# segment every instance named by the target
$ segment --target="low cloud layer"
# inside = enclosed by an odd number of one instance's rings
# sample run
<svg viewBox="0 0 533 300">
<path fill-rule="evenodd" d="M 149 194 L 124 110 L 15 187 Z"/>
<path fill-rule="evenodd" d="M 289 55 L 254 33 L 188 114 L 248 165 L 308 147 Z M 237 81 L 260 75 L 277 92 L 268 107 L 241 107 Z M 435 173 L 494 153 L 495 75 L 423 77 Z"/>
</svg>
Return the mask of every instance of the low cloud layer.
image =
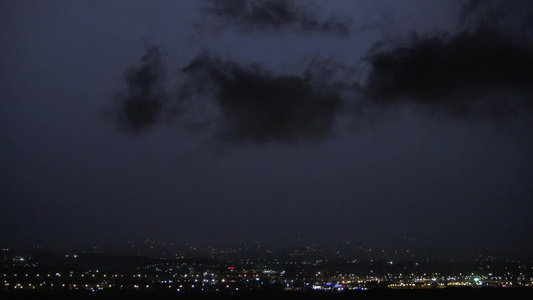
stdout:
<svg viewBox="0 0 533 300">
<path fill-rule="evenodd" d="M 533 49 L 527 41 L 517 41 L 503 35 L 497 30 L 480 28 L 474 31 L 465 31 L 455 35 L 440 34 L 421 36 L 416 35 L 401 43 L 376 45 L 366 56 L 372 68 L 364 88 L 366 96 L 380 104 L 397 103 L 401 100 L 425 104 L 441 108 L 450 113 L 459 114 L 468 114 L 480 108 L 497 117 L 511 113 L 514 106 L 531 107 L 531 103 L 515 103 L 508 97 L 485 97 L 489 94 L 500 91 L 513 94 L 530 93 L 533 82 Z"/>
<path fill-rule="evenodd" d="M 117 115 L 117 119 L 121 128 L 125 131 L 136 134 L 148 129 L 160 121 L 161 115 L 166 99 L 165 90 L 163 84 L 164 77 L 161 54 L 158 47 L 150 45 L 146 45 L 146 53 L 140 60 L 140 65 L 129 68 L 124 72 L 125 88 L 116 95 L 120 107 Z"/>
<path fill-rule="evenodd" d="M 306 32 L 320 32 L 345 36 L 350 35 L 351 20 L 345 17 L 331 15 L 328 19 L 324 20 L 312 13 L 308 11 L 305 7 L 297 5 L 295 1 L 287 0 L 235 0 L 231 1 L 223 0 L 203 0 L 209 4 L 205 10 L 208 14 L 216 16 L 225 22 L 225 25 L 234 25 L 245 31 L 272 30 L 277 30 L 290 27 Z"/>
<path fill-rule="evenodd" d="M 222 132 L 225 138 L 235 142 L 244 142 L 249 141 L 259 143 L 272 141 L 291 142 L 301 138 L 320 139 L 325 137 L 329 132 L 341 103 L 340 96 L 335 92 L 325 87 L 319 87 L 313 83 L 312 74 L 301 76 L 277 75 L 267 71 L 258 65 L 244 66 L 234 62 L 222 60 L 203 53 L 182 70 L 190 76 L 190 80 L 185 84 L 189 91 L 196 91 L 203 96 L 212 97 L 220 108 L 224 125 Z"/>
</svg>

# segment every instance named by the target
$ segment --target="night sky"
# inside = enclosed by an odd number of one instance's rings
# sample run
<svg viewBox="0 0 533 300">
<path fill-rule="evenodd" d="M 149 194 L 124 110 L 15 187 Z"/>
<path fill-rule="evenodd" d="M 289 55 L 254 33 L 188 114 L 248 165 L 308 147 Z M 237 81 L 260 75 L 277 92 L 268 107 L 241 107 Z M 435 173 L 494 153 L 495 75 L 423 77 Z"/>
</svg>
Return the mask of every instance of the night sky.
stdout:
<svg viewBox="0 0 533 300">
<path fill-rule="evenodd" d="M 208 241 L 221 244 L 259 240 L 275 245 L 288 245 L 301 236 L 326 244 L 346 239 L 367 245 L 397 246 L 404 237 L 416 240 L 415 248 L 454 255 L 480 253 L 519 257 L 533 254 L 533 2 L 525 0 L 450 1 L 446 0 L 318 1 L 237 0 L 171 1 L 8 1 L 0 4 L 0 244 L 12 247 L 76 248 L 98 244 L 105 249 L 118 249 L 130 240 Z"/>
</svg>

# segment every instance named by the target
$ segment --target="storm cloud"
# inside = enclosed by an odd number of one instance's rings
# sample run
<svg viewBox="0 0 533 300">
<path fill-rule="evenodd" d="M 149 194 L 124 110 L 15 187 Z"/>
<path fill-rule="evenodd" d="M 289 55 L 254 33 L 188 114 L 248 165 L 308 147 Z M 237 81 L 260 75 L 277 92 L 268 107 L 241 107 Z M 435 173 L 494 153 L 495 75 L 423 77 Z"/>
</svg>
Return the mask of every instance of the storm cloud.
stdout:
<svg viewBox="0 0 533 300">
<path fill-rule="evenodd" d="M 528 40 L 517 40 L 504 35 L 498 30 L 481 27 L 472 31 L 463 31 L 455 35 L 437 34 L 420 36 L 415 34 L 407 41 L 377 44 L 368 52 L 366 60 L 370 63 L 371 70 L 364 87 L 364 94 L 378 104 L 388 104 L 409 101 L 436 107 L 453 114 L 468 115 L 474 112 L 487 113 L 497 118 L 531 107 L 530 97 L 509 97 L 497 95 L 531 95 L 533 80 L 533 48 Z"/>
<path fill-rule="evenodd" d="M 353 79 L 354 67 L 332 60 L 312 60 L 301 73 L 290 75 L 265 69 L 261 63 L 247 64 L 232 60 L 225 60 L 205 52 L 185 64 L 178 82 L 171 87 L 177 96 L 167 97 L 164 86 L 163 63 L 159 47 L 146 45 L 146 54 L 142 57 L 138 66 L 130 67 L 124 74 L 126 86 L 117 96 L 120 104 L 117 115 L 121 129 L 136 134 L 150 129 L 165 118 L 179 112 L 181 129 L 211 130 L 226 140 L 237 142 L 267 143 L 271 141 L 290 142 L 302 139 L 322 140 L 330 134 L 337 116 L 351 110 L 351 119 L 359 123 L 380 114 L 380 108 L 413 104 L 450 115 L 467 116 L 477 115 L 488 116 L 499 120 L 532 108 L 531 97 L 533 93 L 533 47 L 526 35 L 514 36 L 501 25 L 499 17 L 489 17 L 495 8 L 501 7 L 503 16 L 514 16 L 517 7 L 495 0 L 465 2 L 459 16 L 460 24 L 484 16 L 483 20 L 461 28 L 457 33 L 435 32 L 423 34 L 413 33 L 409 38 L 376 42 L 363 59 L 369 65 L 369 73 L 362 83 Z M 276 30 L 291 26 L 304 30 L 324 30 L 335 26 L 318 18 L 292 1 L 260 0 L 238 0 L 234 1 L 204 0 L 210 5 L 204 10 L 229 22 L 249 29 Z M 511 18 L 518 23 L 524 24 L 516 18 Z"/>
<path fill-rule="evenodd" d="M 141 57 L 139 66 L 129 67 L 124 73 L 125 88 L 116 95 L 119 104 L 119 108 L 116 117 L 120 127 L 125 131 L 130 133 L 137 134 L 150 128 L 160 121 L 162 112 L 166 101 L 166 94 L 163 84 L 164 76 L 162 60 L 160 51 L 158 47 L 151 45 L 145 45 L 146 49 L 146 54 Z"/>
<path fill-rule="evenodd" d="M 245 31 L 272 30 L 279 30 L 290 27 L 306 32 L 320 32 L 346 36 L 350 34 L 351 19 L 337 15 L 331 15 L 328 19 L 323 20 L 318 16 L 308 11 L 305 7 L 296 5 L 294 1 L 284 0 L 236 0 L 232 1 L 218 0 L 204 0 L 209 4 L 204 11 L 219 18 L 224 21 L 225 25 L 234 25 Z"/>
<path fill-rule="evenodd" d="M 301 76 L 283 75 L 276 75 L 266 70 L 259 65 L 243 65 L 230 61 L 225 61 L 207 54 L 201 54 L 182 70 L 191 77 L 185 85 L 189 91 L 194 91 L 205 96 L 212 97 L 220 108 L 224 123 L 223 136 L 231 141 L 263 143 L 271 141 L 290 142 L 303 138 L 312 139 L 321 139 L 327 136 L 330 130 L 341 104 L 341 98 L 338 92 L 323 86 L 314 85 L 313 75 L 308 73 Z"/>
</svg>

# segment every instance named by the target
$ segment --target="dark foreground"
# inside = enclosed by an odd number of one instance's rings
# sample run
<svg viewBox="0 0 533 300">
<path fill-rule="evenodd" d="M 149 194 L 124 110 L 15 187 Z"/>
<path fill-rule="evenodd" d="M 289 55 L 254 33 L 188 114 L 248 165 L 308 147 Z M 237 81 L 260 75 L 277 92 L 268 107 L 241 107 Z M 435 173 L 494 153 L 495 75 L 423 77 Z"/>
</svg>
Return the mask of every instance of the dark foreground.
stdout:
<svg viewBox="0 0 533 300">
<path fill-rule="evenodd" d="M 214 294 L 181 295 L 170 293 L 166 291 L 141 292 L 135 291 L 103 291 L 96 293 L 84 291 L 0 291 L 0 299 L 107 299 L 207 299 L 298 299 L 363 299 L 445 299 L 450 299 L 454 300 L 465 299 L 533 299 L 533 288 L 515 288 L 511 289 L 495 288 L 471 289 L 473 288 L 448 288 L 439 290 L 378 290 L 347 292 L 340 293 L 318 292 L 268 292 L 256 293 L 250 292 L 232 295 Z"/>
</svg>

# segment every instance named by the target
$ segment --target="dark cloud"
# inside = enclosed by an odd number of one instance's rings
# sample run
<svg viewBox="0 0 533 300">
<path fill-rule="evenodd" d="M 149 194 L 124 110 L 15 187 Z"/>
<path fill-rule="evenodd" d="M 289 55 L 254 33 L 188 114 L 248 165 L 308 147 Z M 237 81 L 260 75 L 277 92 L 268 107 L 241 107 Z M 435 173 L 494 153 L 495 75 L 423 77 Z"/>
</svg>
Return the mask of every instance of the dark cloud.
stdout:
<svg viewBox="0 0 533 300">
<path fill-rule="evenodd" d="M 350 30 L 351 20 L 345 17 L 332 15 L 326 20 L 322 20 L 316 15 L 310 12 L 304 7 L 296 5 L 294 1 L 286 0 L 235 0 L 231 1 L 221 0 L 203 0 L 209 2 L 209 6 L 204 10 L 209 13 L 216 16 L 224 21 L 226 25 L 238 25 L 243 31 L 266 30 L 279 30 L 283 28 L 290 27 L 296 28 L 302 31 L 311 32 L 320 32 L 337 34 L 343 36 L 350 35 Z"/>
<path fill-rule="evenodd" d="M 185 84 L 189 96 L 197 93 L 213 97 L 220 108 L 224 124 L 223 135 L 231 141 L 239 142 L 248 141 L 258 143 L 263 143 L 271 141 L 291 142 L 301 138 L 314 139 L 324 138 L 330 131 L 333 122 L 341 104 L 340 96 L 337 91 L 315 84 L 311 73 L 301 76 L 276 75 L 265 70 L 259 65 L 244 66 L 234 62 L 222 60 L 203 53 L 182 70 L 191 77 Z"/>
<path fill-rule="evenodd" d="M 464 28 L 477 28 L 482 27 L 496 29 L 503 31 L 510 35 L 517 36 L 526 36 L 533 37 L 533 1 L 527 0 L 515 0 L 511 1 L 501 0 L 469 0 L 464 3 L 460 13 L 460 26 Z"/>
<path fill-rule="evenodd" d="M 436 33 L 421 35 L 413 34 L 409 39 L 391 42 L 379 42 L 368 52 L 366 58 L 371 68 L 366 81 L 362 86 L 352 78 L 354 69 L 330 60 L 313 59 L 301 75 L 281 75 L 270 72 L 257 64 L 244 65 L 233 61 L 226 61 L 208 54 L 199 55 L 184 68 L 185 80 L 171 104 L 168 100 L 163 87 L 164 78 L 161 54 L 157 47 L 148 45 L 139 65 L 125 71 L 126 88 L 117 95 L 120 105 L 118 116 L 121 125 L 126 131 L 137 133 L 150 128 L 162 121 L 163 116 L 174 116 L 177 111 L 180 115 L 180 127 L 207 131 L 212 130 L 232 141 L 262 143 L 271 141 L 290 142 L 301 139 L 322 139 L 330 133 L 333 122 L 343 109 L 357 112 L 353 116 L 359 123 L 375 117 L 380 105 L 414 103 L 450 114 L 465 116 L 475 114 L 489 115 L 498 119 L 532 108 L 530 97 L 533 93 L 533 48 L 528 38 L 517 38 L 497 26 L 485 26 L 486 22 L 478 22 L 476 29 L 464 29 L 459 34 Z M 296 26 L 304 30 L 323 30 L 318 27 L 333 28 L 334 23 L 322 22 L 292 1 L 237 0 L 233 1 L 206 0 L 211 5 L 207 9 L 210 13 L 251 29 L 278 29 L 288 26 Z M 502 1 L 467 1 L 460 15 L 463 21 L 479 13 L 481 6 Z M 513 12 L 511 5 L 502 11 Z M 348 98 L 355 101 L 340 101 Z"/>
<path fill-rule="evenodd" d="M 472 31 L 464 31 L 455 35 L 439 34 L 423 36 L 413 35 L 409 41 L 389 44 L 384 43 L 376 45 L 366 56 L 372 68 L 363 89 L 367 97 L 382 104 L 397 103 L 401 100 L 425 104 L 441 108 L 450 113 L 467 114 L 480 111 L 499 117 L 527 107 L 531 108 L 530 97 L 509 97 L 497 95 L 526 95 L 531 93 L 533 84 L 533 49 L 527 40 L 517 40 L 503 35 L 499 30 L 482 28 Z"/>
<path fill-rule="evenodd" d="M 141 58 L 139 66 L 132 67 L 124 72 L 124 78 L 126 85 L 124 89 L 116 95 L 119 107 L 116 116 L 121 128 L 128 132 L 137 133 L 147 130 L 160 121 L 162 111 L 166 101 L 166 95 L 163 85 L 164 75 L 161 54 L 159 48 L 149 44 L 145 45 L 147 53 Z"/>
</svg>

